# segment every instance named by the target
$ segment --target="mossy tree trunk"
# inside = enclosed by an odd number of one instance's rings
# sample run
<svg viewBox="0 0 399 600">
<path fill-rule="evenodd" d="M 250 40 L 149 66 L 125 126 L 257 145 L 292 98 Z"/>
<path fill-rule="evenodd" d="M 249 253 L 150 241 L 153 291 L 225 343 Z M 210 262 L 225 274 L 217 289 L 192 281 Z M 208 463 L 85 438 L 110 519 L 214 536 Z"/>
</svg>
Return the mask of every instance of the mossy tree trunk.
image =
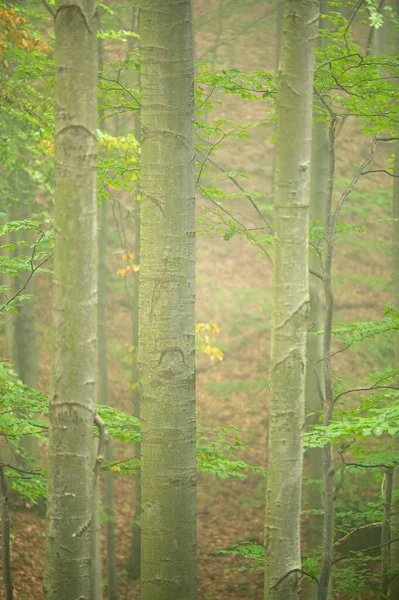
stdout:
<svg viewBox="0 0 399 600">
<path fill-rule="evenodd" d="M 141 68 L 142 97 L 141 116 L 141 207 L 139 321 L 139 361 L 142 437 L 141 451 L 142 477 L 142 541 L 141 600 L 194 600 L 196 596 L 196 454 L 195 411 L 195 219 L 193 97 L 192 22 L 190 0 L 142 0 L 140 10 Z"/>
<path fill-rule="evenodd" d="M 308 244 L 313 78 L 314 58 L 318 24 L 319 2 L 315 0 L 286 0 L 283 21 L 282 45 L 280 53 L 278 95 L 279 113 L 278 118 L 275 193 L 275 251 L 273 277 L 273 321 L 270 378 L 270 408 L 268 450 L 268 472 L 266 502 L 265 550 L 265 600 L 299 600 L 301 575 L 300 528 L 302 464 L 305 397 L 305 373 L 309 302 L 308 279 Z"/>
<path fill-rule="evenodd" d="M 47 523 L 44 598 L 50 600 L 91 599 L 91 568 L 93 489 L 93 422 L 95 407 L 97 315 L 97 231 L 96 176 L 97 146 L 96 132 L 97 122 L 97 73 L 96 0 L 57 0 L 55 10 L 56 107 L 55 126 L 55 155 L 56 169 L 55 202 L 54 325 L 54 345 L 52 391 L 50 405 L 49 472 L 49 493 Z"/>
</svg>

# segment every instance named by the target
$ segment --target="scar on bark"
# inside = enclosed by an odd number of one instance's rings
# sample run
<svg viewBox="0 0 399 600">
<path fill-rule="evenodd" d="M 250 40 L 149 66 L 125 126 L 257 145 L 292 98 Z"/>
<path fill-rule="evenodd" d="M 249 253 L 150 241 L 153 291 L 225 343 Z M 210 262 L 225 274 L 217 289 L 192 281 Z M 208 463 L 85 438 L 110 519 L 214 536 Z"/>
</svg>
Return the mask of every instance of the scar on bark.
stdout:
<svg viewBox="0 0 399 600">
<path fill-rule="evenodd" d="M 150 200 L 161 212 L 165 217 L 165 215 L 164 209 L 160 201 L 155 197 L 143 192 L 143 196 L 144 196 Z"/>
</svg>

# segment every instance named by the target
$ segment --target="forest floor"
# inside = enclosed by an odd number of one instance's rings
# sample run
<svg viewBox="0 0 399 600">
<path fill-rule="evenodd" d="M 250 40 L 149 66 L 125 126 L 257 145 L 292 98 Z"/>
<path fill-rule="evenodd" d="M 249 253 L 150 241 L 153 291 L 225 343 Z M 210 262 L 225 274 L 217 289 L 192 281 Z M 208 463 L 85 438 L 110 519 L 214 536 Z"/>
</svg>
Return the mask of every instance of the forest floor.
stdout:
<svg viewBox="0 0 399 600">
<path fill-rule="evenodd" d="M 267 387 L 271 316 L 271 266 L 257 249 L 237 237 L 227 242 L 220 239 L 199 237 L 197 251 L 197 322 L 216 322 L 221 331 L 214 343 L 225 351 L 224 360 L 210 368 L 205 357 L 200 357 L 201 370 L 197 378 L 198 423 L 206 426 L 233 425 L 239 428 L 242 441 L 252 449 L 242 457 L 253 465 L 265 466 L 268 392 Z M 205 473 L 198 473 L 198 567 L 199 600 L 261 600 L 263 596 L 263 573 L 228 570 L 252 565 L 229 556 L 219 556 L 216 552 L 242 540 L 263 543 L 265 480 L 260 476 L 250 476 L 246 479 L 223 480 Z M 380 247 L 389 245 L 389 229 L 370 227 L 355 247 L 337 247 L 335 273 L 353 273 L 356 265 L 356 280 L 341 276 L 336 289 L 336 298 L 341 307 L 338 320 L 371 320 L 381 315 L 382 301 L 390 298 L 390 259 Z M 45 521 L 26 502 L 11 505 L 12 565 L 15 600 L 38 600 L 42 598 L 44 561 Z M 111 401 L 118 408 L 131 413 L 128 352 L 131 342 L 130 318 L 122 285 L 115 274 L 120 262 L 121 250 L 114 233 L 110 249 L 110 291 L 108 304 L 109 364 Z M 119 600 L 139 599 L 139 585 L 128 578 L 127 567 L 130 557 L 135 490 L 133 478 L 115 473 L 116 545 Z M 254 190 L 269 193 L 272 159 L 272 145 L 265 130 L 255 129 L 252 139 L 230 144 L 222 153 L 222 164 L 230 169 L 245 170 L 252 176 L 249 184 Z M 230 64 L 246 70 L 273 68 L 274 55 L 266 56 L 266 49 L 273 47 L 273 32 L 255 29 L 250 38 L 234 41 L 234 57 L 230 57 Z M 42 391 L 48 392 L 50 371 L 51 289 L 49 281 L 40 275 L 37 286 L 37 314 L 40 349 L 40 367 L 39 386 Z M 356 170 L 362 151 L 351 133 L 339 141 L 338 156 L 339 178 L 346 179 Z M 337 373 L 364 376 L 371 364 L 384 358 L 365 353 L 337 355 L 334 365 Z M 234 99 L 228 98 L 221 118 L 260 119 L 265 115 L 259 104 L 252 104 L 245 111 L 239 110 Z M 213 37 L 204 35 L 198 40 L 197 52 L 213 42 Z M 120 460 L 132 454 L 116 446 L 114 460 Z M 198 16 L 206 13 L 207 1 L 197 0 Z M 240 212 L 249 215 L 247 206 L 239 203 Z M 371 187 L 362 187 L 365 199 L 371 192 Z M 364 201 L 359 197 L 354 204 L 361 210 Z M 362 244 L 364 240 L 372 249 L 372 255 Z M 205 201 L 199 200 L 199 214 Z M 389 187 L 390 182 L 383 181 L 381 186 Z M 354 212 L 348 217 L 357 220 Z"/>
</svg>

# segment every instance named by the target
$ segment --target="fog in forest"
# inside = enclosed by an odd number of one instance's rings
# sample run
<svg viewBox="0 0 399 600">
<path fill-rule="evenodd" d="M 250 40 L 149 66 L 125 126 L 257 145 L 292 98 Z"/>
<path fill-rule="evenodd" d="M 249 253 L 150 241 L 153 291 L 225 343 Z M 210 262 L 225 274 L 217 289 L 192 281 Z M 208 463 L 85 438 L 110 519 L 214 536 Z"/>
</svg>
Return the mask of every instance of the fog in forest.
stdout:
<svg viewBox="0 0 399 600">
<path fill-rule="evenodd" d="M 0 463 L 1 583 L 4 600 L 399 600 L 399 117 L 399 2 L 395 0 L 210 0 L 4 0 L 0 4 L 0 311 Z"/>
</svg>

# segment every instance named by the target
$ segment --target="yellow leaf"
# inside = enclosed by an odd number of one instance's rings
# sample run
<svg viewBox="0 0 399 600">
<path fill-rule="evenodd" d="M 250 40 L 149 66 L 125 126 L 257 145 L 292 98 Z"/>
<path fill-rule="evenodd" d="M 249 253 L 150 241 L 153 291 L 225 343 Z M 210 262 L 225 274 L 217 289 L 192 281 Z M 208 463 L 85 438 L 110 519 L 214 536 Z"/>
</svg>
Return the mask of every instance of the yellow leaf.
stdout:
<svg viewBox="0 0 399 600">
<path fill-rule="evenodd" d="M 117 271 L 117 275 L 125 276 L 127 272 L 127 270 L 125 269 L 118 269 Z"/>
<path fill-rule="evenodd" d="M 134 254 L 133 253 L 129 253 L 129 257 L 132 261 L 134 258 Z"/>
<path fill-rule="evenodd" d="M 140 269 L 140 265 L 134 264 L 130 266 L 132 267 L 131 268 L 134 272 L 138 272 Z"/>
<path fill-rule="evenodd" d="M 125 252 L 122 256 L 122 260 L 125 261 L 127 260 L 127 255 Z"/>
<path fill-rule="evenodd" d="M 114 471 L 120 472 L 121 469 L 120 468 L 118 465 L 115 465 L 111 467 L 111 470 Z"/>
</svg>

